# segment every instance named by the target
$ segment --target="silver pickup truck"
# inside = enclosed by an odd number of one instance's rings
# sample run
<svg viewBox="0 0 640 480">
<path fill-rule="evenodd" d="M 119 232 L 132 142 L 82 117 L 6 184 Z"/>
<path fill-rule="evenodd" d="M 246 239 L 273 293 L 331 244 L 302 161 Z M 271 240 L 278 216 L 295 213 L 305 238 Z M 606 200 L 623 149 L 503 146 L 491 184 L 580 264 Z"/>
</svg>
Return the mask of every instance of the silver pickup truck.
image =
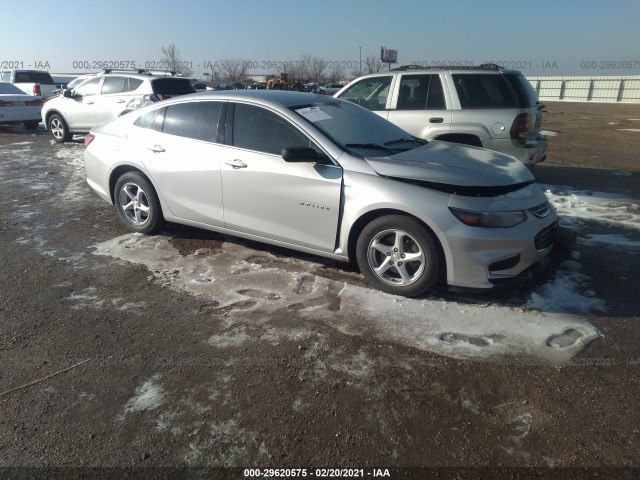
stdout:
<svg viewBox="0 0 640 480">
<path fill-rule="evenodd" d="M 2 70 L 1 75 L 2 82 L 11 83 L 29 95 L 41 96 L 43 99 L 49 96 L 58 88 L 48 71 L 38 70 L 8 69 L 9 70 Z"/>
</svg>

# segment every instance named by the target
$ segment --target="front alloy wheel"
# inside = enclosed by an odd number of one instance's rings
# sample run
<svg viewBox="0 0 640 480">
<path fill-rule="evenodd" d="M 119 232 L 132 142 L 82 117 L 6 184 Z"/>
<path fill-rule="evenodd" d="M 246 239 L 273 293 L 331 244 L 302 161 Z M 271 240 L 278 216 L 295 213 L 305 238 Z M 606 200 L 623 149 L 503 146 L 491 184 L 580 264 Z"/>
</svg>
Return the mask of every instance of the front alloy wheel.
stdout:
<svg viewBox="0 0 640 480">
<path fill-rule="evenodd" d="M 114 192 L 114 197 L 118 213 L 128 229 L 135 232 L 148 234 L 154 232 L 160 228 L 162 221 L 162 217 L 158 200 L 154 189 L 144 176 L 135 172 L 128 172 L 121 176 L 117 181 Z"/>
<path fill-rule="evenodd" d="M 441 259 L 433 237 L 422 225 L 412 218 L 400 216 L 387 216 L 375 220 L 366 226 L 359 238 L 356 249 L 357 260 L 362 272 L 368 280 L 382 290 L 393 294 L 411 297 L 422 295 L 434 286 L 441 274 Z"/>
</svg>

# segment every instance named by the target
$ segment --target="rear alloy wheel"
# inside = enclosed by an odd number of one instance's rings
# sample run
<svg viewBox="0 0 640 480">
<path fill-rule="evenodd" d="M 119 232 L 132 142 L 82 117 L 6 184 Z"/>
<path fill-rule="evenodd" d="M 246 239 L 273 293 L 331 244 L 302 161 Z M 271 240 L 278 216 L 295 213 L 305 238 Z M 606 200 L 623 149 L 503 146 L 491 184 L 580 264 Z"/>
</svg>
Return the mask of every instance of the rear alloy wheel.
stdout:
<svg viewBox="0 0 640 480">
<path fill-rule="evenodd" d="M 54 139 L 56 143 L 62 143 L 70 141 L 73 138 L 66 123 L 62 117 L 58 114 L 54 114 L 49 118 L 48 125 L 48 129 Z"/>
<path fill-rule="evenodd" d="M 381 217 L 368 224 L 361 233 L 356 246 L 356 255 L 358 264 L 364 276 L 378 288 L 389 293 L 409 297 L 420 296 L 430 290 L 440 278 L 442 269 L 442 261 L 435 241 L 430 233 L 417 221 L 409 217 L 396 215 Z"/>
<path fill-rule="evenodd" d="M 120 177 L 116 183 L 114 191 L 114 199 L 118 213 L 128 229 L 134 232 L 148 234 L 154 233 L 163 225 L 163 219 L 159 202 L 154 189 L 147 179 L 142 175 L 136 172 L 127 172 Z"/>
</svg>

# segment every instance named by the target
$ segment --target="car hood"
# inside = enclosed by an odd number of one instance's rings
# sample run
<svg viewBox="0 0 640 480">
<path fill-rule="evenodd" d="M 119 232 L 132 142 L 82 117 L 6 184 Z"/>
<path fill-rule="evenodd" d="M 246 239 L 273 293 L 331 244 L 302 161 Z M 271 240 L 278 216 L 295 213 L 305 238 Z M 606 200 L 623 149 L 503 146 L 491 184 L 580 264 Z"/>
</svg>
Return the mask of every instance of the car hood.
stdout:
<svg viewBox="0 0 640 480">
<path fill-rule="evenodd" d="M 387 177 L 420 181 L 432 184 L 451 185 L 465 187 L 503 187 L 533 182 L 534 178 L 528 168 L 515 158 L 494 151 L 440 141 L 433 141 L 424 146 L 394 155 L 385 157 L 366 157 L 367 161 L 378 174 Z"/>
</svg>

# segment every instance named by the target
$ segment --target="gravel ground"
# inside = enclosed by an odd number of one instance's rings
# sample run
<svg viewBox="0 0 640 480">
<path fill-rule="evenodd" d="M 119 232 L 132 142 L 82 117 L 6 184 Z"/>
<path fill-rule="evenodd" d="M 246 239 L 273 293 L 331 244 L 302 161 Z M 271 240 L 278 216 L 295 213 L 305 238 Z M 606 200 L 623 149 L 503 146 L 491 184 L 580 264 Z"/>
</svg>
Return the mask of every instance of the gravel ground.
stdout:
<svg viewBox="0 0 640 480">
<path fill-rule="evenodd" d="M 460 470 L 464 467 L 530 467 L 508 472 L 511 478 L 536 478 L 540 475 L 634 479 L 640 465 L 638 316 L 640 311 L 637 280 L 640 200 L 640 106 L 549 103 L 542 128 L 552 133 L 548 161 L 533 170 L 539 182 L 577 192 L 618 194 L 626 213 L 604 222 L 587 218 L 578 222 L 580 240 L 575 249 L 554 251 L 550 268 L 532 283 L 518 288 L 475 295 L 439 291 L 415 304 L 372 293 L 353 267 L 195 229 L 173 226 L 149 240 L 127 234 L 113 209 L 90 192 L 83 178 L 81 138 L 67 145 L 52 145 L 47 132 L 27 133 L 20 127 L 0 127 L 0 319 L 0 478 L 133 477 L 176 477 L 184 472 L 154 467 L 190 467 L 187 476 L 207 478 L 243 478 L 243 470 L 198 470 L 194 467 L 307 468 L 309 476 L 321 476 L 320 467 L 359 468 L 366 477 L 388 468 L 393 478 L 483 478 L 507 475 L 506 470 Z M 584 322 L 602 335 L 596 340 L 578 345 L 559 364 L 527 348 L 527 340 L 509 330 L 511 315 L 517 324 L 543 325 Z M 566 261 L 579 263 L 577 301 L 541 311 L 531 308 L 534 291 L 543 297 L 560 290 Z M 503 332 L 492 337 L 465 334 L 464 327 L 468 312 L 486 312 L 482 325 Z M 438 348 L 428 341 L 434 308 L 460 328 L 440 334 Z M 595 242 L 599 235 L 617 235 L 628 242 L 617 246 Z M 497 356 L 489 353 L 494 346 L 517 349 Z M 442 470 L 424 470 L 419 467 L 456 467 Z M 422 322 L 418 307 L 429 313 Z"/>
</svg>

